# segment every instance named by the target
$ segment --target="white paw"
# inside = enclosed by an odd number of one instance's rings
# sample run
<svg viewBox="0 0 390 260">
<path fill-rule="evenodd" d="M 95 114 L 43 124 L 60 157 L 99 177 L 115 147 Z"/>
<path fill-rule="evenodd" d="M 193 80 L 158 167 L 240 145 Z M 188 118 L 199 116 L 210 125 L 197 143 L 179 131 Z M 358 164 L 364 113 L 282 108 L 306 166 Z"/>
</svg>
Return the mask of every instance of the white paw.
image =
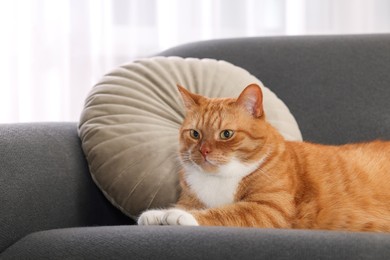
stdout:
<svg viewBox="0 0 390 260">
<path fill-rule="evenodd" d="M 194 226 L 199 226 L 199 225 L 195 218 L 189 213 L 183 210 L 179 209 L 170 209 L 168 210 L 150 210 L 142 213 L 138 220 L 138 225 L 173 225 Z"/>
<path fill-rule="evenodd" d="M 179 209 L 171 209 L 166 211 L 163 217 L 162 222 L 164 225 L 174 225 L 193 226 L 197 226 L 199 225 L 195 218 L 189 213 L 183 210 Z"/>
<path fill-rule="evenodd" d="M 162 225 L 162 219 L 165 213 L 165 211 L 163 210 L 150 210 L 142 213 L 138 219 L 138 225 Z"/>
</svg>

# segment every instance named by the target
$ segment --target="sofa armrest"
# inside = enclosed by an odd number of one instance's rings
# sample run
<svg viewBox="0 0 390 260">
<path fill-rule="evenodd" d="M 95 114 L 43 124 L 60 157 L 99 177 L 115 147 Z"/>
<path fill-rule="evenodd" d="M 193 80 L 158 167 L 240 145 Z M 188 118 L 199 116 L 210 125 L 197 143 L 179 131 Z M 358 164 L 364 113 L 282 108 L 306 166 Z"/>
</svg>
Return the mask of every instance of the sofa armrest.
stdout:
<svg viewBox="0 0 390 260">
<path fill-rule="evenodd" d="M 97 188 L 90 177 L 88 167 L 81 148 L 76 123 L 33 123 L 31 124 L 8 124 L 0 125 L 0 253 L 8 246 L 25 235 L 35 231 L 59 228 L 130 223 L 129 219 L 112 207 Z"/>
<path fill-rule="evenodd" d="M 225 260 L 232 259 L 324 259 L 376 259 L 389 259 L 390 249 L 390 236 L 386 234 L 370 233 L 300 230 L 218 227 L 137 226 L 117 226 L 111 227 L 77 228 L 45 231 L 31 234 L 16 243 L 4 252 L 0 257 L 6 259 L 221 259 Z"/>
</svg>

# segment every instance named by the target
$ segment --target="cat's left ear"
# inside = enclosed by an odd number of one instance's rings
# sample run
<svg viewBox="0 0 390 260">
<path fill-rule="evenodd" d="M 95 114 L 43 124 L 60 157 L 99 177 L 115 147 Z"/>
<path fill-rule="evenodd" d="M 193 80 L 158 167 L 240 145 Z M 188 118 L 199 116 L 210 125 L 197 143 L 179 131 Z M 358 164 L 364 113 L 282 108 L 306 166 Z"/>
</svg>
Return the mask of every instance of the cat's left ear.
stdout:
<svg viewBox="0 0 390 260">
<path fill-rule="evenodd" d="M 197 105 L 199 105 L 199 99 L 201 99 L 201 96 L 199 95 L 194 94 L 190 92 L 179 84 L 177 84 L 178 89 L 181 95 L 185 106 L 187 110 L 188 110 Z"/>
<path fill-rule="evenodd" d="M 238 98 L 236 102 L 239 105 L 243 107 L 253 116 L 257 118 L 262 116 L 263 114 L 263 97 L 261 89 L 257 84 L 251 84 L 246 87 L 242 92 Z"/>
</svg>

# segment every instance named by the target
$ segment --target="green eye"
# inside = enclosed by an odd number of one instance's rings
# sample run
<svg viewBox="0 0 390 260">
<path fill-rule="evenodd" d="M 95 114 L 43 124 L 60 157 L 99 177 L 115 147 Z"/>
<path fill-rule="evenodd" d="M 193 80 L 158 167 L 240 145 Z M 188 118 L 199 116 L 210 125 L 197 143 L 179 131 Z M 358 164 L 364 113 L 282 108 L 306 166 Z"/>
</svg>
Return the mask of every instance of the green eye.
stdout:
<svg viewBox="0 0 390 260">
<path fill-rule="evenodd" d="M 190 132 L 190 136 L 194 139 L 199 139 L 200 137 L 200 135 L 198 131 L 191 129 Z"/>
<path fill-rule="evenodd" d="M 234 132 L 233 130 L 223 130 L 220 134 L 220 138 L 224 140 L 230 139 L 233 136 Z"/>
</svg>

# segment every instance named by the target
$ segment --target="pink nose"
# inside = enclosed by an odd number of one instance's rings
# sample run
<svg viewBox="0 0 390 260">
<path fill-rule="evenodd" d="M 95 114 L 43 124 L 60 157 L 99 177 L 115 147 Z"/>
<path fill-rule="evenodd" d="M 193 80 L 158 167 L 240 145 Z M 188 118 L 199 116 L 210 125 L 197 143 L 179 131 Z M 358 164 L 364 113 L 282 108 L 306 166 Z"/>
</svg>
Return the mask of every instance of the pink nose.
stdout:
<svg viewBox="0 0 390 260">
<path fill-rule="evenodd" d="M 206 157 L 211 151 L 210 147 L 207 145 L 202 145 L 201 144 L 200 151 L 204 158 L 206 158 Z"/>
</svg>

